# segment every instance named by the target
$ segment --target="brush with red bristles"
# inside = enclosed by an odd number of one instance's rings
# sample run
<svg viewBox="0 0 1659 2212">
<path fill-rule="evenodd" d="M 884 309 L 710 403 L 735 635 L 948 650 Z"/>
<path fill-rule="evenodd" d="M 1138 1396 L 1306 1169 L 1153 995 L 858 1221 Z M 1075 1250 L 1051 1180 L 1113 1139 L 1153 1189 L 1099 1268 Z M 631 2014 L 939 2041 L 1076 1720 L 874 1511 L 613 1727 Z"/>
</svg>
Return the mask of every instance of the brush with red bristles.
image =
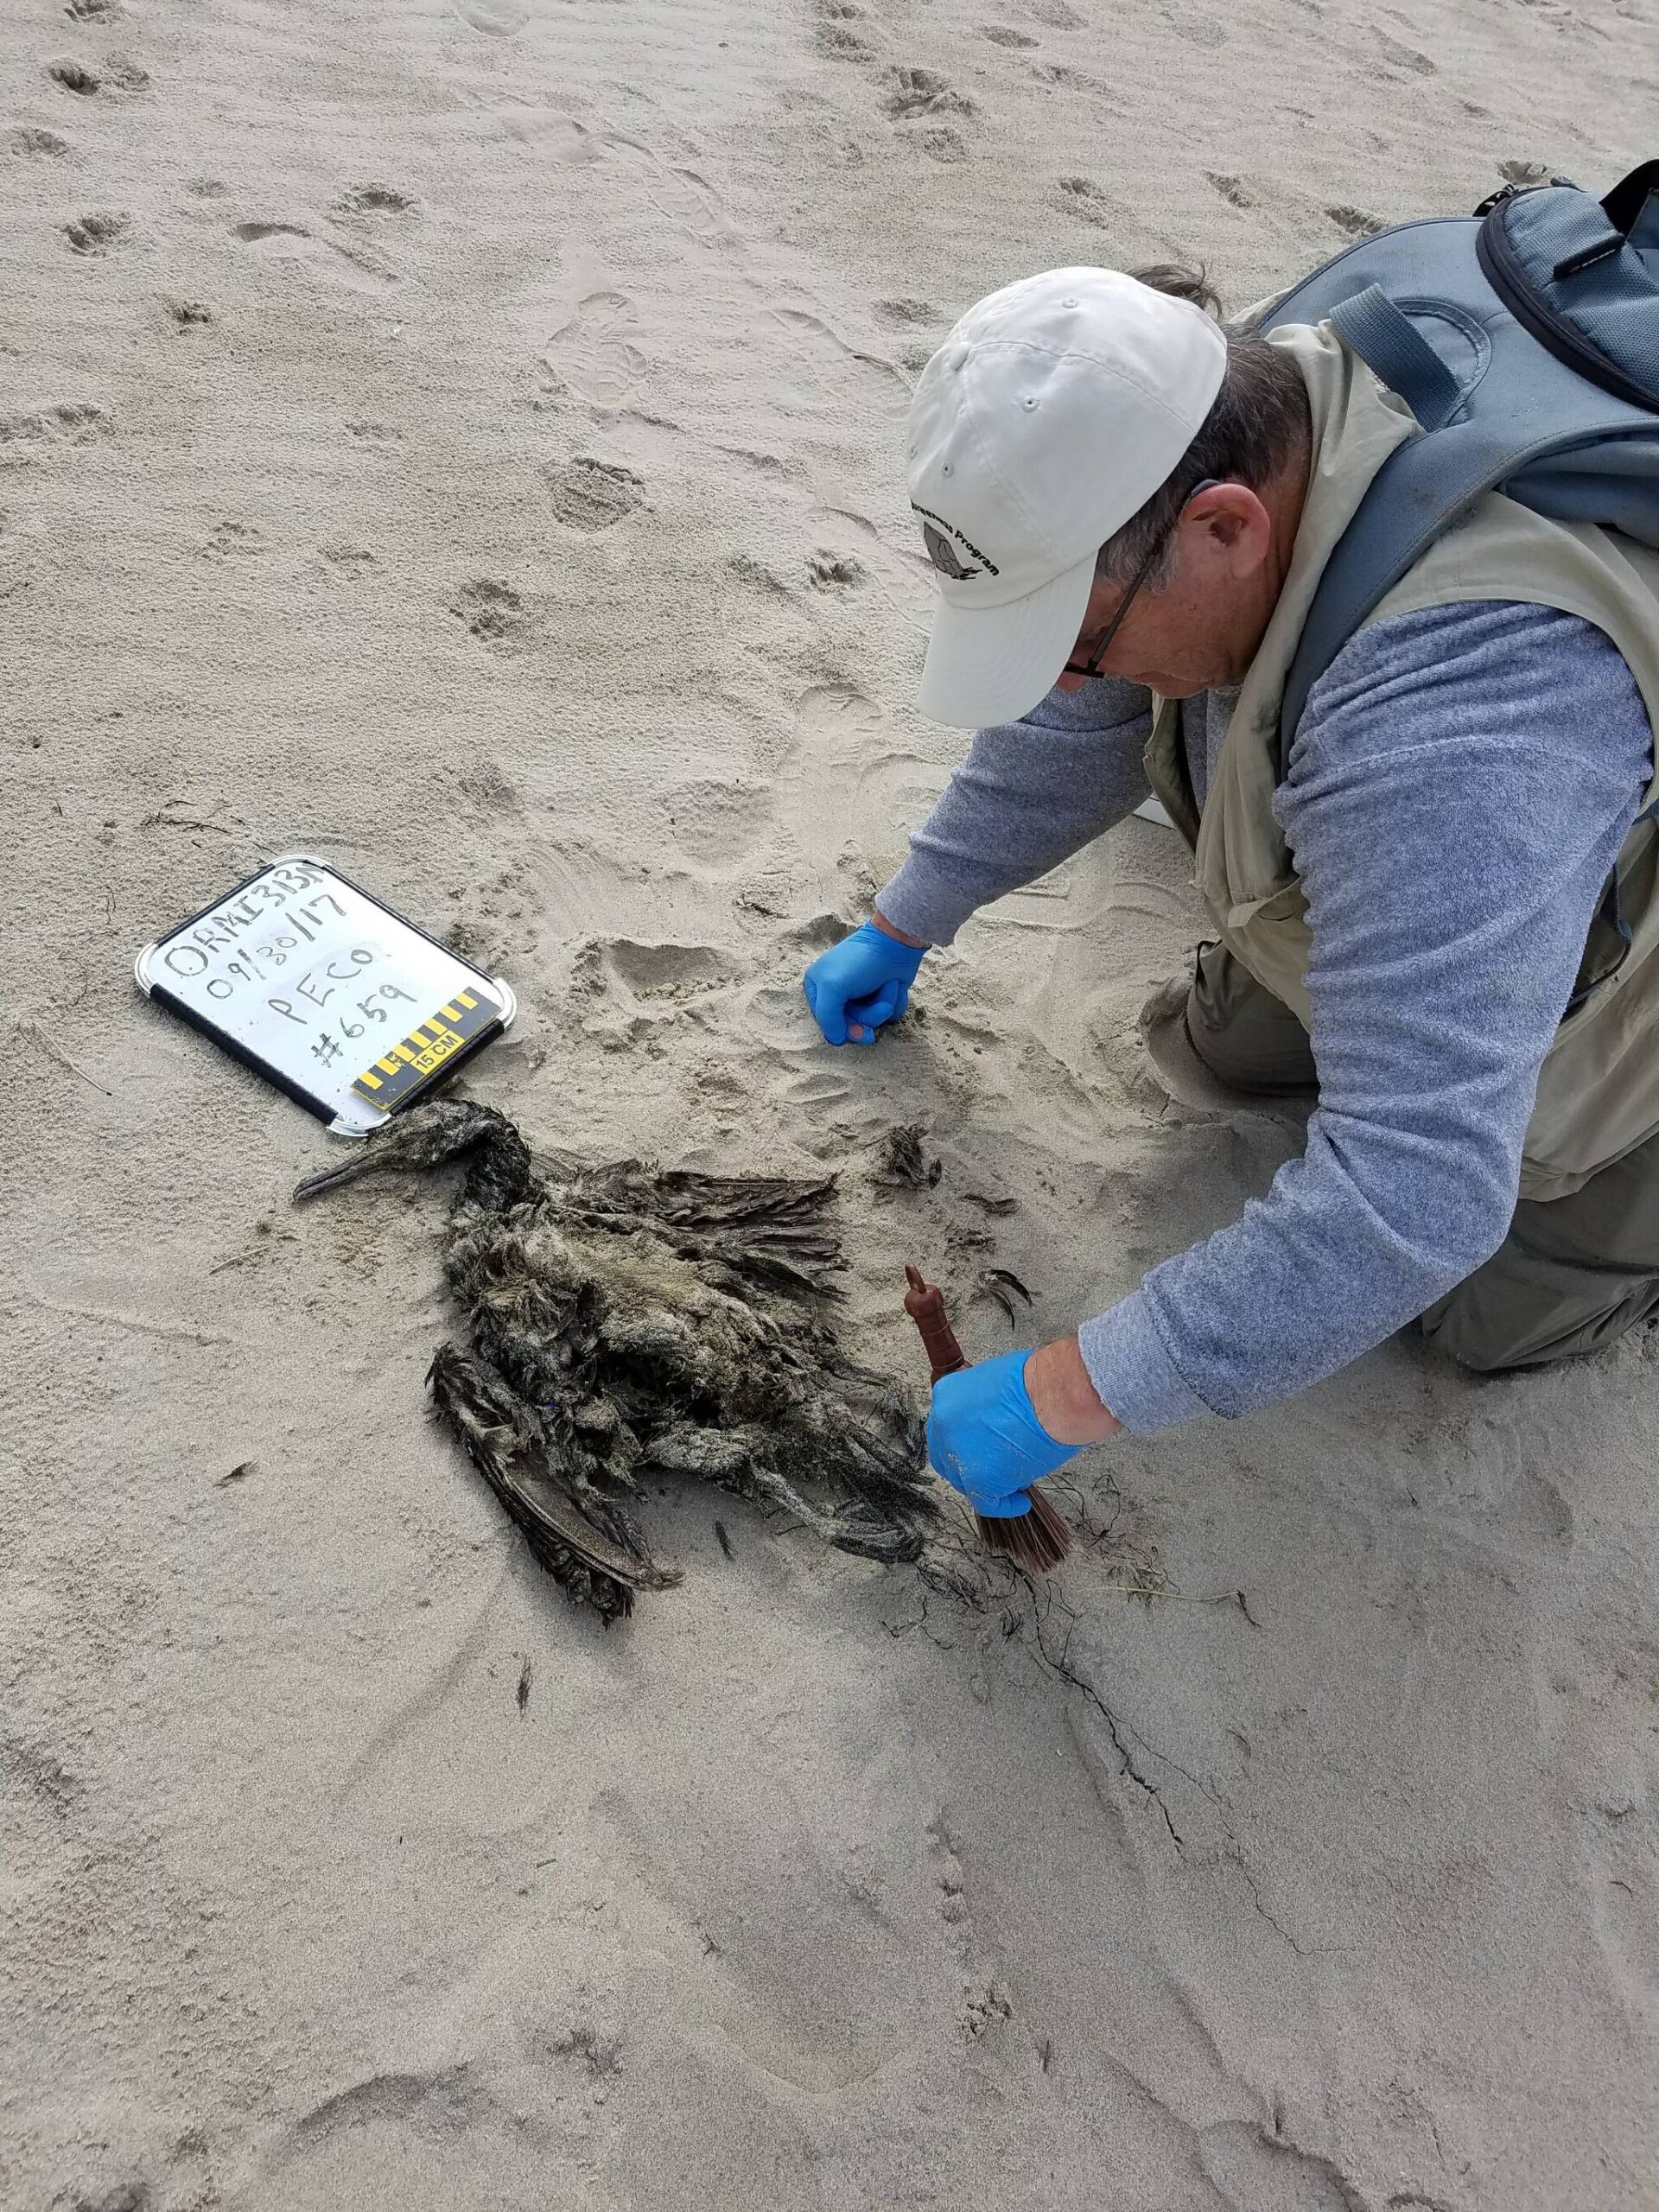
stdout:
<svg viewBox="0 0 1659 2212">
<path fill-rule="evenodd" d="M 1065 1558 L 1072 1541 L 1070 1529 L 1035 1484 L 1027 1492 L 1029 1510 L 1007 1517 L 975 1514 L 978 1534 L 986 1548 L 1008 1554 L 1021 1566 L 1035 1573 L 1048 1573 Z M 906 1263 L 907 1291 L 904 1301 L 906 1311 L 916 1324 L 930 1361 L 931 1382 L 969 1365 L 946 1315 L 943 1294 L 938 1286 L 927 1283 L 916 1266 Z"/>
</svg>

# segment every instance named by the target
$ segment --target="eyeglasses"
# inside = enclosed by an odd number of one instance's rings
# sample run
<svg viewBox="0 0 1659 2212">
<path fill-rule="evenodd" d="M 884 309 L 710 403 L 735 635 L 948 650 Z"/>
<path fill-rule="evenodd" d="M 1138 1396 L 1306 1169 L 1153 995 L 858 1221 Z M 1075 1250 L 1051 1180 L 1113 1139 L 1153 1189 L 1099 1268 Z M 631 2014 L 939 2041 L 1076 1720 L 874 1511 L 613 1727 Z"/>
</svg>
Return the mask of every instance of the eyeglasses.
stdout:
<svg viewBox="0 0 1659 2212">
<path fill-rule="evenodd" d="M 1162 555 L 1191 501 L 1208 488 L 1214 488 L 1220 480 L 1204 480 L 1196 485 L 1156 541 L 1136 572 L 1119 607 L 1104 630 L 1087 663 L 1083 665 L 1069 659 L 1063 671 L 1094 680 L 1101 674 L 1100 664 L 1151 569 Z"/>
</svg>

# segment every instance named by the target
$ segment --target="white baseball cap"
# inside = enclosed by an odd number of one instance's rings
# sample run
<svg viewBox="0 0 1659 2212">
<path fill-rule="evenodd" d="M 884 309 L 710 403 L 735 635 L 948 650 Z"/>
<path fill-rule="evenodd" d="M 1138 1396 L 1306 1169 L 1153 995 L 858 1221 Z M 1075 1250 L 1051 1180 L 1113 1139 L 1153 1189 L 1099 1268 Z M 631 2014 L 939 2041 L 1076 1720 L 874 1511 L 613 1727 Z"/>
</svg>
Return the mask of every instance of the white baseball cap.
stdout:
<svg viewBox="0 0 1659 2212">
<path fill-rule="evenodd" d="M 942 722 L 975 728 L 1020 717 L 1052 690 L 1075 644 L 1093 583 L 1097 550 L 1172 474 L 1211 410 L 1225 372 L 1226 342 L 1219 326 L 1200 308 L 1115 270 L 1082 266 L 1052 270 L 1003 287 L 967 311 L 924 370 L 911 404 L 908 486 L 938 579 L 939 597 L 918 699 L 922 712 Z"/>
</svg>

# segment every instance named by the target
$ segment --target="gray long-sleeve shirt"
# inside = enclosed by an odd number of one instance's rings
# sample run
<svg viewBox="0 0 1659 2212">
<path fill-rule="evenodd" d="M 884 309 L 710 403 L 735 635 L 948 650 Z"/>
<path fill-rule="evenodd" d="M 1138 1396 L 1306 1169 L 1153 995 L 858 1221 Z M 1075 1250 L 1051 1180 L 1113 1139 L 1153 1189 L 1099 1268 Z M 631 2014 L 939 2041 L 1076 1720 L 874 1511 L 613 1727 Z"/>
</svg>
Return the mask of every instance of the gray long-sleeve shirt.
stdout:
<svg viewBox="0 0 1659 2212">
<path fill-rule="evenodd" d="M 1522 603 L 1468 602 L 1390 619 L 1357 633 L 1310 695 L 1274 807 L 1302 880 L 1313 942 L 1306 977 L 1320 1091 L 1303 1156 L 1286 1164 L 1237 1223 L 1154 1268 L 1136 1292 L 1081 1328 L 1082 1357 L 1101 1399 L 1130 1430 L 1142 1433 L 1208 1411 L 1236 1416 L 1294 1394 L 1358 1357 L 1463 1280 L 1503 1241 L 1517 1196 L 1522 1144 L 1541 1065 L 1571 993 L 1591 919 L 1651 772 L 1652 732 L 1633 676 L 1605 636 L 1577 617 Z M 976 908 L 1039 877 L 1129 812 L 1148 792 L 1141 758 L 1148 727 L 1149 694 L 1110 679 L 1049 696 L 1022 721 L 982 731 L 877 904 L 908 935 L 944 944 Z M 1200 804 L 1232 702 L 1216 693 L 1187 703 L 1182 731 Z"/>
</svg>

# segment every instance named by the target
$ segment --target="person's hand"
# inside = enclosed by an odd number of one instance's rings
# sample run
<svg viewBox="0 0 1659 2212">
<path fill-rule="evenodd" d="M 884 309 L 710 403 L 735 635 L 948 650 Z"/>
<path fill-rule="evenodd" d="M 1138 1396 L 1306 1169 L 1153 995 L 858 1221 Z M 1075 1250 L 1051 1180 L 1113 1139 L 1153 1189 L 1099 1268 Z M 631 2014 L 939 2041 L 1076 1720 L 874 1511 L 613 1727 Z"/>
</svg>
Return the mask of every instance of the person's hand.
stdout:
<svg viewBox="0 0 1659 2212">
<path fill-rule="evenodd" d="M 1121 1426 L 1101 1402 L 1087 1378 L 1075 1337 L 1031 1351 L 1015 1351 L 942 1377 L 933 1387 L 927 1430 L 927 1452 L 933 1467 L 987 1517 L 1012 1517 L 1029 1510 L 1029 1487 L 1071 1459 L 1084 1445 L 1109 1434 Z"/>
<path fill-rule="evenodd" d="M 872 919 L 816 958 L 805 972 L 803 989 L 825 1040 L 833 1046 L 874 1044 L 877 1028 L 905 1013 L 910 985 L 928 948 L 901 939 Z"/>
<path fill-rule="evenodd" d="M 926 1432 L 928 1458 L 937 1471 L 966 1497 L 977 1512 L 990 1517 L 1012 1517 L 1029 1511 L 1029 1487 L 1072 1457 L 1079 1446 L 1060 1442 L 1044 1428 L 1036 1414 L 1023 1377 L 1031 1353 L 1021 1349 L 943 1376 L 934 1384 Z"/>
</svg>

